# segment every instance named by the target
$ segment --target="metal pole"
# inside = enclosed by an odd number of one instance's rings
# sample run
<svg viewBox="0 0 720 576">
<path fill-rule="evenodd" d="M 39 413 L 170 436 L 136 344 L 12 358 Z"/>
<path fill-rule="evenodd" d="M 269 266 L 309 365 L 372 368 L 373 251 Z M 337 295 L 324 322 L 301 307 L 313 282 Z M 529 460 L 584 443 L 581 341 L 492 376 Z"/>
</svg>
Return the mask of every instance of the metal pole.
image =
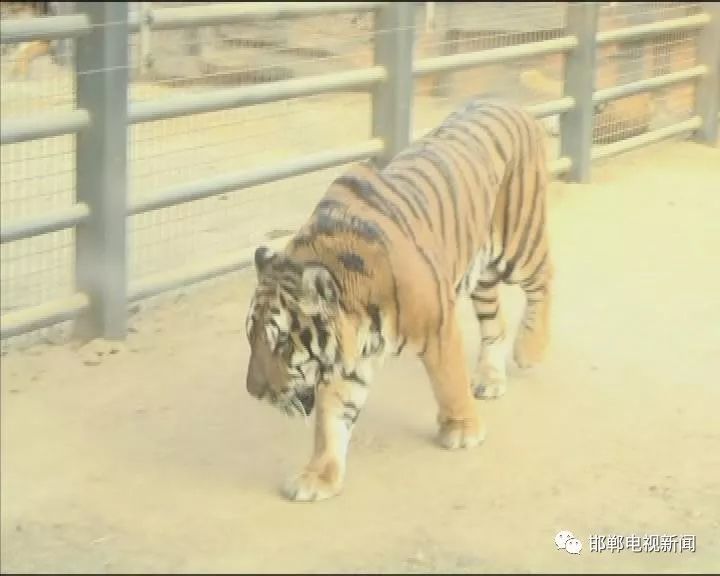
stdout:
<svg viewBox="0 0 720 576">
<path fill-rule="evenodd" d="M 567 55 L 565 66 L 564 95 L 574 98 L 575 107 L 561 117 L 561 155 L 572 158 L 572 166 L 565 177 L 570 181 L 587 182 L 590 176 L 591 153 L 593 138 L 594 109 L 592 97 L 595 83 L 596 65 L 596 34 L 598 14 L 598 4 L 589 2 L 567 4 L 567 34 L 575 35 L 579 41 L 577 47 Z"/>
<path fill-rule="evenodd" d="M 718 115 L 720 111 L 720 4 L 713 2 L 703 2 L 704 12 L 710 15 L 711 19 L 700 31 L 698 42 L 698 63 L 707 65 L 708 73 L 698 81 L 696 89 L 695 104 L 695 113 L 702 118 L 702 125 L 694 136 L 697 141 L 717 146 L 719 137 L 718 128 Z"/>
<path fill-rule="evenodd" d="M 128 2 L 82 2 L 77 5 L 88 17 L 91 24 L 91 33 L 77 39 L 76 58 L 77 107 L 86 109 L 90 115 L 90 124 L 76 135 L 76 177 L 77 201 L 89 205 L 90 211 L 88 219 L 76 228 L 76 288 L 90 297 L 90 309 L 77 321 L 76 330 L 81 337 L 103 337 L 109 339 L 123 339 L 126 334 L 127 280 L 126 229 L 127 193 L 127 116 L 128 82 Z"/>
<path fill-rule="evenodd" d="M 138 2 L 138 18 L 140 29 L 139 40 L 140 73 L 144 79 L 152 66 L 151 37 L 150 17 L 152 9 L 152 2 Z"/>
<path fill-rule="evenodd" d="M 66 38 L 56 40 L 55 56 L 57 63 L 61 66 L 66 67 L 71 60 L 71 41 Z M 52 10 L 53 15 L 63 15 L 72 14 L 76 12 L 75 2 L 71 2 L 51 2 Z"/>
<path fill-rule="evenodd" d="M 439 43 L 441 56 L 447 56 L 457 54 L 459 49 L 459 42 L 458 31 L 454 28 L 457 26 L 456 13 L 456 4 L 452 2 L 441 3 L 441 16 L 440 23 L 435 22 L 433 33 L 434 38 L 441 38 Z M 436 98 L 447 98 L 451 91 L 454 75 L 452 71 L 447 72 L 440 72 L 431 77 L 432 82 L 431 87 L 431 95 Z"/>
<path fill-rule="evenodd" d="M 435 30 L 435 2 L 425 2 L 425 32 L 430 32 Z"/>
<path fill-rule="evenodd" d="M 382 66 L 386 69 L 387 75 L 386 81 L 375 86 L 373 90 L 372 113 L 372 137 L 382 138 L 385 150 L 376 159 L 380 166 L 385 166 L 392 158 L 406 147 L 410 141 L 413 92 L 413 58 L 414 18 L 413 3 L 408 2 L 386 3 L 377 10 L 375 18 L 375 49 L 374 53 L 375 65 Z"/>
</svg>

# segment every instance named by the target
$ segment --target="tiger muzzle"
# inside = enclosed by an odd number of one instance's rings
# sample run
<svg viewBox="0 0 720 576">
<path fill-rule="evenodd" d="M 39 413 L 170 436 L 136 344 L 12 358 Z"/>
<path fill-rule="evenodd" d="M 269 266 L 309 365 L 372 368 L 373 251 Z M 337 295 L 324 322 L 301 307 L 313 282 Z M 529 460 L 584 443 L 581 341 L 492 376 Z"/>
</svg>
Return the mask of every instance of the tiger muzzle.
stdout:
<svg viewBox="0 0 720 576">
<path fill-rule="evenodd" d="M 302 405 L 306 415 L 310 415 L 314 407 L 315 401 L 315 391 L 313 387 L 309 387 L 297 391 L 296 395 L 298 399 Z"/>
<path fill-rule="evenodd" d="M 247 376 L 247 380 L 246 384 L 247 390 L 252 396 L 258 399 L 262 399 L 265 395 L 268 389 L 268 385 L 265 379 L 257 377 L 254 373 L 254 371 L 250 370 Z"/>
</svg>

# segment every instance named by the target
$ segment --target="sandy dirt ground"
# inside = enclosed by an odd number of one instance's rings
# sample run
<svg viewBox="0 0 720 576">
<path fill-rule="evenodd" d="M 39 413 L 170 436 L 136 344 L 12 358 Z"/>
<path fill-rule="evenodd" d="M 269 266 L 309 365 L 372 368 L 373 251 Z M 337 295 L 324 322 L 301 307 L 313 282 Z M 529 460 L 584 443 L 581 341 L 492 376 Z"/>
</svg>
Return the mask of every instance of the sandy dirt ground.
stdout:
<svg viewBox="0 0 720 576">
<path fill-rule="evenodd" d="M 132 332 L 123 347 L 97 343 L 82 347 L 40 344 L 23 351 L 11 350 L 2 359 L 2 570 L 72 572 L 617 572 L 708 572 L 720 569 L 720 377 L 720 274 L 714 254 L 720 242 L 720 150 L 689 143 L 668 142 L 597 165 L 592 185 L 553 184 L 550 217 L 557 276 L 553 343 L 546 363 L 524 374 L 512 367 L 508 395 L 497 401 L 477 403 L 488 422 L 488 440 L 473 451 L 450 453 L 433 444 L 435 407 L 427 379 L 415 357 L 392 359 L 380 375 L 355 431 L 345 489 L 338 498 L 315 504 L 290 504 L 279 495 L 280 483 L 304 464 L 311 448 L 311 430 L 250 398 L 244 389 L 248 351 L 243 323 L 255 276 L 250 270 L 159 300 L 132 316 Z M 590 552 L 590 535 L 695 535 L 696 551 L 679 553 Z M 585 545 L 579 556 L 555 549 L 554 536 L 560 530 L 571 530 Z M 523 299 L 510 288 L 505 292 L 507 317 L 515 325 Z M 477 335 L 469 328 L 468 349 L 477 351 Z"/>
</svg>

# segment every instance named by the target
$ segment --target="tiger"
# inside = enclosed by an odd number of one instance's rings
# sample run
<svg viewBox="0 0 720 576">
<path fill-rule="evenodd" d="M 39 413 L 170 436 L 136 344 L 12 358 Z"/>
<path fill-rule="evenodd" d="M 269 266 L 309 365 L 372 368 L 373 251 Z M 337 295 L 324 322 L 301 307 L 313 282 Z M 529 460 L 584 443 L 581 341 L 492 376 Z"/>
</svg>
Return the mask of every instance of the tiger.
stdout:
<svg viewBox="0 0 720 576">
<path fill-rule="evenodd" d="M 354 163 L 331 183 L 310 216 L 280 251 L 261 245 L 253 252 L 257 281 L 245 322 L 250 351 L 246 383 L 248 395 L 270 403 L 289 415 L 307 416 L 315 409 L 313 454 L 302 472 L 289 478 L 282 487 L 283 495 L 293 501 L 323 500 L 339 494 L 344 482 L 350 436 L 369 392 L 371 379 L 387 357 L 409 350 L 420 356 L 431 384 L 437 405 L 438 443 L 449 450 L 472 448 L 484 441 L 486 430 L 474 399 L 500 397 L 506 392 L 506 327 L 499 303 L 499 284 L 519 284 L 526 296 L 526 305 L 513 347 L 514 362 L 523 369 L 542 361 L 548 345 L 553 269 L 548 246 L 545 197 L 548 180 L 544 129 L 526 110 L 503 102 L 475 98 L 445 119 L 440 125 L 396 155 L 382 168 L 373 160 Z M 457 301 L 469 295 L 481 334 L 481 348 L 473 375 L 466 364 Z"/>
<path fill-rule="evenodd" d="M 53 54 L 54 48 L 52 41 L 43 39 L 21 43 L 15 55 L 15 62 L 10 72 L 12 78 L 28 79 L 30 66 L 33 61 L 45 55 Z M 59 13 L 56 2 L 3 2 L 3 17 L 18 18 L 23 18 L 55 15 Z"/>
</svg>

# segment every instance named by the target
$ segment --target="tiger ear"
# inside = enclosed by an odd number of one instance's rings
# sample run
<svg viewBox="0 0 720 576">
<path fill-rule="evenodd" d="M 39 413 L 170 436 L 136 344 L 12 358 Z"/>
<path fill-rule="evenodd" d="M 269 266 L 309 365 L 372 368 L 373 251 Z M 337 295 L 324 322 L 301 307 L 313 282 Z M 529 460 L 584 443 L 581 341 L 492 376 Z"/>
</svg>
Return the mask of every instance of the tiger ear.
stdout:
<svg viewBox="0 0 720 576">
<path fill-rule="evenodd" d="M 254 261 L 258 277 L 262 275 L 267 268 L 267 266 L 272 260 L 276 256 L 272 249 L 266 246 L 261 246 L 256 249 L 254 256 Z"/>
<path fill-rule="evenodd" d="M 320 312 L 331 313 L 335 310 L 339 299 L 339 287 L 329 270 L 325 267 L 321 265 L 309 265 L 304 268 L 302 278 L 302 295 L 299 303 L 304 314 L 316 314 Z"/>
</svg>

